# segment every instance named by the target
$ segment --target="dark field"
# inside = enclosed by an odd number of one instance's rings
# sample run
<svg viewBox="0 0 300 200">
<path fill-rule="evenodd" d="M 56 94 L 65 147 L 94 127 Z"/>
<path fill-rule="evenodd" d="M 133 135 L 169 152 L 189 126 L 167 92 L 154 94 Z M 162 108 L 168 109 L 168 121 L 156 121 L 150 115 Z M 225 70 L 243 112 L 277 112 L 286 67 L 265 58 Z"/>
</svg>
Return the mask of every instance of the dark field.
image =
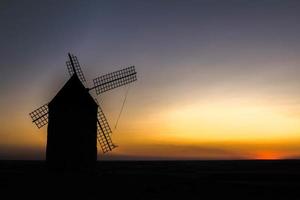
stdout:
<svg viewBox="0 0 300 200">
<path fill-rule="evenodd" d="M 247 161 L 102 161 L 97 163 L 97 173 L 88 175 L 79 173 L 55 174 L 47 171 L 45 163 L 41 161 L 0 161 L 0 199 L 17 199 L 49 199 L 86 199 L 200 199 L 234 199 L 300 199 L 300 160 L 266 161 Z"/>
</svg>

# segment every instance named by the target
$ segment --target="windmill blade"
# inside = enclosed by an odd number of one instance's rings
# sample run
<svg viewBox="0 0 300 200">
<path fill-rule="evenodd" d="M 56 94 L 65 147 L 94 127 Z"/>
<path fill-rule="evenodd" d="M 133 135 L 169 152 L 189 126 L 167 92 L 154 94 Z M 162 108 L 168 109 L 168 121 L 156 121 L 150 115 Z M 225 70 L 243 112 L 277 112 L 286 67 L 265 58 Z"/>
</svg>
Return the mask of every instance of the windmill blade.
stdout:
<svg viewBox="0 0 300 200">
<path fill-rule="evenodd" d="M 78 60 L 77 57 L 72 54 L 69 54 L 70 61 L 66 61 L 67 68 L 70 75 L 71 77 L 74 73 L 76 73 L 78 77 L 81 81 L 82 82 L 86 82 L 86 80 L 82 71 Z M 73 71 L 75 70 L 75 72 Z"/>
<path fill-rule="evenodd" d="M 97 96 L 98 95 L 106 91 L 116 88 L 135 81 L 137 80 L 135 68 L 136 67 L 132 66 L 121 70 L 113 72 L 97 78 L 93 80 L 94 86 L 93 88 L 90 88 L 90 90 L 95 88 Z"/>
<path fill-rule="evenodd" d="M 98 110 L 97 129 L 97 138 L 103 152 L 104 153 L 111 151 L 116 147 L 112 142 L 110 135 L 112 134 L 112 132 L 109 125 L 107 120 L 99 104 L 98 106 Z"/>
<path fill-rule="evenodd" d="M 46 125 L 47 123 L 48 125 L 48 104 L 46 104 L 42 106 L 30 113 L 29 114 L 32 119 L 32 122 L 35 123 L 38 128 L 40 128 Z"/>
</svg>

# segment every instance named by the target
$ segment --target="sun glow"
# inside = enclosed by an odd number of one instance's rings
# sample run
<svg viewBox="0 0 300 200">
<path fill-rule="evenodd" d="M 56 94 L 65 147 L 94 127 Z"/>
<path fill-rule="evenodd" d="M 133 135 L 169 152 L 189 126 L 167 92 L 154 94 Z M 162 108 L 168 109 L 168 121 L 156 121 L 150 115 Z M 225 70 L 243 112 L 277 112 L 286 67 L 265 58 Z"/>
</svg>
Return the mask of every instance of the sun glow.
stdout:
<svg viewBox="0 0 300 200">
<path fill-rule="evenodd" d="M 262 106 L 237 103 L 227 103 L 212 102 L 204 104 L 203 103 L 197 104 L 189 105 L 180 109 L 172 110 L 165 115 L 165 123 L 169 130 L 178 136 L 184 135 L 185 138 L 189 138 L 190 140 L 213 141 L 250 141 L 254 142 L 264 140 L 272 141 L 289 137 L 294 139 L 296 138 L 300 139 L 300 126 L 299 119 L 275 109 L 269 105 Z"/>
<path fill-rule="evenodd" d="M 257 155 L 253 158 L 257 159 L 264 160 L 272 160 L 281 159 L 285 158 L 285 156 L 278 152 L 264 151 L 262 152 L 257 153 Z"/>
<path fill-rule="evenodd" d="M 270 103 L 258 103 L 254 101 L 242 101 L 229 99 L 221 101 L 201 101 L 183 105 L 178 105 L 162 109 L 158 112 L 149 113 L 147 116 L 126 122 L 120 134 L 114 138 L 117 143 L 122 143 L 122 147 L 114 153 L 122 153 L 139 156 L 169 157 L 177 159 L 191 158 L 192 159 L 274 159 L 295 158 L 300 155 L 299 147 L 300 135 L 300 120 L 297 115 L 293 114 L 285 107 L 279 107 Z"/>
</svg>

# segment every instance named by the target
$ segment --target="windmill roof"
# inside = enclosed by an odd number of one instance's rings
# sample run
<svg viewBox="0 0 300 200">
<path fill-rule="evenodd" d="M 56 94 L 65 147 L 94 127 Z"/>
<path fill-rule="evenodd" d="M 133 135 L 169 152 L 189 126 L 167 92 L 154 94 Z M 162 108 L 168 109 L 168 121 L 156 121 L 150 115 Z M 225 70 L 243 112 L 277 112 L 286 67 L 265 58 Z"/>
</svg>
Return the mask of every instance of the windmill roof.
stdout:
<svg viewBox="0 0 300 200">
<path fill-rule="evenodd" d="M 84 102 L 92 105 L 97 107 L 98 106 L 94 99 L 93 98 L 89 93 L 87 88 L 83 85 L 76 74 L 73 74 L 70 78 L 65 84 L 59 91 L 51 101 L 50 100 L 49 106 L 51 106 L 55 104 L 60 104 L 64 102 L 65 103 L 72 104 L 72 102 Z"/>
</svg>

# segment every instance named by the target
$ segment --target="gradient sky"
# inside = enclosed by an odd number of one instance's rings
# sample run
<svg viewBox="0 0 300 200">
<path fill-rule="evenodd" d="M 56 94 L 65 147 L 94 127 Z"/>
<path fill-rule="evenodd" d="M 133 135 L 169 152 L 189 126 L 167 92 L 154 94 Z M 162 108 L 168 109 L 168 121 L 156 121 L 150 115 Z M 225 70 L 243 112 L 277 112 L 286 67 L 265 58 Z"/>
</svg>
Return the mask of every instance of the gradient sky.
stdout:
<svg viewBox="0 0 300 200">
<path fill-rule="evenodd" d="M 91 86 L 93 78 L 135 64 L 138 74 L 138 81 L 131 85 L 126 104 L 117 128 L 112 135 L 113 140 L 119 147 L 112 152 L 104 156 L 99 152 L 99 159 L 210 159 L 295 158 L 300 156 L 300 1 L 265 0 L 261 1 L 250 0 L 230 1 L 219 0 L 177 1 L 70 1 L 9 1 L 0 1 L 0 96 L 0 159 L 45 159 L 46 128 L 38 129 L 32 124 L 28 113 L 45 103 L 49 102 L 69 78 L 65 64 L 68 51 L 77 55 L 89 86 Z M 113 129 L 117 119 L 127 87 L 122 87 L 106 93 L 98 97 Z"/>
</svg>

